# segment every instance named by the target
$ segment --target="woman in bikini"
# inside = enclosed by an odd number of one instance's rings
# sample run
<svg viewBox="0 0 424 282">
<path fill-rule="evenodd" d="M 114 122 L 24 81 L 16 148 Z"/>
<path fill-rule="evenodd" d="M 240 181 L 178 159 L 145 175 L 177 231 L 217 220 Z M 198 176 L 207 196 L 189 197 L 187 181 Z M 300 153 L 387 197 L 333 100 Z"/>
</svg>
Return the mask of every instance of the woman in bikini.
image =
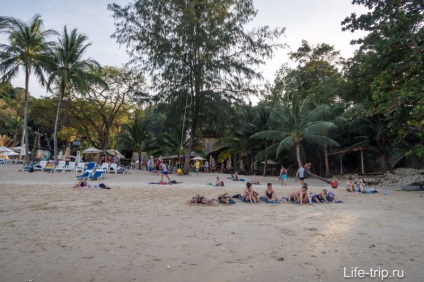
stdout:
<svg viewBox="0 0 424 282">
<path fill-rule="evenodd" d="M 196 196 L 192 198 L 191 203 L 198 204 L 204 204 L 211 205 L 211 201 L 204 197 L 205 196 L 200 196 L 200 194 L 196 194 Z"/>
<path fill-rule="evenodd" d="M 274 190 L 271 183 L 268 183 L 264 193 L 265 201 L 267 202 L 271 202 L 277 200 L 277 198 Z"/>
<path fill-rule="evenodd" d="M 250 203 L 258 203 L 258 199 L 257 192 L 252 189 L 252 184 L 249 182 L 246 183 L 246 189 L 245 187 L 244 193 L 245 201 L 250 201 Z"/>
</svg>

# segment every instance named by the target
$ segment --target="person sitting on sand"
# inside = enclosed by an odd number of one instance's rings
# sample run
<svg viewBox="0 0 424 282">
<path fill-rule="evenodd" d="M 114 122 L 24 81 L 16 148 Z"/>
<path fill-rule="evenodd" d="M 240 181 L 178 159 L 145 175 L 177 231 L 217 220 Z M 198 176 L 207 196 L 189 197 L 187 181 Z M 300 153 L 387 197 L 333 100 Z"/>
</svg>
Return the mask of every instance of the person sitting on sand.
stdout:
<svg viewBox="0 0 424 282">
<path fill-rule="evenodd" d="M 356 192 L 355 184 L 354 183 L 352 177 L 349 177 L 347 184 L 347 186 L 346 187 L 348 192 Z"/>
<path fill-rule="evenodd" d="M 221 204 L 222 203 L 229 205 L 231 200 L 232 200 L 232 198 L 226 191 L 225 193 L 218 196 L 218 200 Z"/>
<path fill-rule="evenodd" d="M 321 203 L 323 201 L 327 203 L 328 203 L 327 198 L 327 193 L 328 195 L 327 189 L 323 189 L 323 191 L 322 192 L 318 194 L 318 201 L 316 201 Z"/>
<path fill-rule="evenodd" d="M 244 193 L 245 201 L 249 201 L 251 203 L 258 203 L 258 196 L 257 192 L 253 190 L 252 186 L 253 185 L 249 182 L 246 183 L 246 189 L 245 187 Z"/>
<path fill-rule="evenodd" d="M 288 199 L 288 203 L 293 202 L 301 204 L 306 203 L 312 204 L 309 195 L 308 191 L 307 193 L 308 187 L 306 183 L 305 182 L 300 191 L 292 192 L 294 193 L 289 194 Z"/>
<path fill-rule="evenodd" d="M 216 186 L 222 186 L 223 188 L 224 184 L 223 179 L 222 181 L 218 175 L 216 178 Z"/>
<path fill-rule="evenodd" d="M 359 180 L 359 181 L 356 186 L 356 191 L 359 192 L 363 193 L 365 188 L 365 184 L 362 178 L 360 179 Z"/>
<path fill-rule="evenodd" d="M 312 203 L 316 202 L 314 203 L 321 203 L 321 201 L 319 199 L 319 194 L 316 194 L 312 192 L 310 192 L 309 195 L 310 202 Z"/>
<path fill-rule="evenodd" d="M 265 201 L 268 202 L 272 202 L 277 200 L 277 198 L 274 189 L 273 191 L 272 183 L 268 183 L 264 193 Z"/>
<path fill-rule="evenodd" d="M 200 196 L 200 194 L 196 194 L 196 196 L 192 198 L 191 203 L 198 204 L 204 204 L 211 205 L 212 202 L 203 196 Z"/>
<path fill-rule="evenodd" d="M 337 201 L 335 195 L 333 192 L 328 192 L 326 195 L 326 199 L 329 204 L 331 202 L 336 203 Z"/>
<path fill-rule="evenodd" d="M 233 180 L 235 181 L 239 181 L 239 176 L 237 172 L 235 172 L 233 176 Z"/>
</svg>

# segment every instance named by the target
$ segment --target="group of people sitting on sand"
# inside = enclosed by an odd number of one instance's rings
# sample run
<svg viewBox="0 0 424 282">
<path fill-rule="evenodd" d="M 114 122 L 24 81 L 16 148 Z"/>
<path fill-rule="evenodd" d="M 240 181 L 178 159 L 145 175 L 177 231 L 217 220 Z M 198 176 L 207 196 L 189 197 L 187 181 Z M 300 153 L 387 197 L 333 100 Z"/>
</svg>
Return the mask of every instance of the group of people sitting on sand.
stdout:
<svg viewBox="0 0 424 282">
<path fill-rule="evenodd" d="M 308 192 L 308 186 L 305 182 L 300 190 L 291 193 L 286 197 L 278 198 L 275 191 L 272 186 L 272 183 L 268 183 L 263 195 L 264 196 L 259 196 L 259 193 L 253 189 L 252 184 L 253 183 L 247 182 L 244 190 L 242 194 L 231 196 L 226 192 L 218 196 L 217 201 L 221 203 L 228 204 L 235 203 L 232 198 L 239 198 L 243 201 L 249 203 L 259 203 L 261 200 L 267 203 L 278 203 L 281 201 L 289 203 L 305 204 L 322 203 L 336 203 L 337 201 L 335 196 L 333 192 L 328 192 L 327 189 L 323 189 L 323 191 L 319 193 L 312 193 Z M 199 194 L 192 198 L 191 203 L 197 203 L 206 204 L 210 205 L 214 199 L 210 200 L 203 196 Z"/>
<path fill-rule="evenodd" d="M 359 193 L 357 192 L 363 193 L 365 188 L 365 185 L 363 179 L 359 179 L 359 180 L 357 183 L 353 182 L 353 178 L 351 177 L 349 177 L 346 188 L 348 192 L 354 192 Z"/>
<path fill-rule="evenodd" d="M 296 191 L 292 193 L 289 194 L 288 197 L 283 197 L 282 199 L 284 202 L 302 204 L 325 203 L 336 203 L 337 201 L 334 193 L 332 192 L 328 192 L 327 189 L 323 189 L 323 191 L 319 193 L 309 192 L 308 191 L 308 187 L 307 183 L 303 183 L 303 185 L 300 191 Z"/>
</svg>

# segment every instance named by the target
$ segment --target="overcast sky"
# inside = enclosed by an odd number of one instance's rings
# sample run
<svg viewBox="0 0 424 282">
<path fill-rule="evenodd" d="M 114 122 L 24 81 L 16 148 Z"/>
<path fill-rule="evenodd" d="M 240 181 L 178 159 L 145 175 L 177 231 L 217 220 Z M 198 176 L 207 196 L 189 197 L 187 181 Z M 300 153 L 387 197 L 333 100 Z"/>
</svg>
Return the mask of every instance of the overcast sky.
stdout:
<svg viewBox="0 0 424 282">
<path fill-rule="evenodd" d="M 281 38 L 281 42 L 287 43 L 291 48 L 277 51 L 274 57 L 261 67 L 265 80 L 272 82 L 276 71 L 283 64 L 288 62 L 286 53 L 296 50 L 300 45 L 303 38 L 312 44 L 326 43 L 334 46 L 336 50 L 340 50 L 343 57 L 347 58 L 352 56 L 357 47 L 349 44 L 351 40 L 360 36 L 360 34 L 341 31 L 341 21 L 353 12 L 363 13 L 366 9 L 351 4 L 352 0 L 254 0 L 255 7 L 258 11 L 257 17 L 248 27 L 268 25 L 273 28 L 286 27 L 286 37 Z M 54 29 L 61 33 L 65 24 L 68 29 L 78 28 L 79 32 L 88 36 L 92 45 L 87 52 L 87 56 L 96 60 L 102 65 L 121 66 L 129 60 L 124 47 L 117 44 L 110 36 L 115 30 L 112 13 L 106 9 L 107 3 L 127 4 L 128 0 L 105 1 L 101 0 L 1 0 L 1 6 L 0 15 L 16 17 L 26 22 L 37 13 L 41 14 L 46 29 Z M 38 97 L 47 95 L 45 90 L 37 84 L 34 77 L 31 77 L 30 88 L 31 95 Z M 14 86 L 24 87 L 24 78 L 22 74 L 11 82 Z M 0 42 L 5 43 L 6 38 L 1 34 Z"/>
</svg>

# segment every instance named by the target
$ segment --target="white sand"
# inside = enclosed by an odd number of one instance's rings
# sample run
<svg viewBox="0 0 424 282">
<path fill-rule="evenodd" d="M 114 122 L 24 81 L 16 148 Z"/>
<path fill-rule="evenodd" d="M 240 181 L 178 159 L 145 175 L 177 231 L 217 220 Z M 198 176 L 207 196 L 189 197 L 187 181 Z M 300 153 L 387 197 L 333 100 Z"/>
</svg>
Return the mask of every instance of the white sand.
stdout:
<svg viewBox="0 0 424 282">
<path fill-rule="evenodd" d="M 224 179 L 226 188 L 209 187 L 206 183 L 215 181 L 216 173 L 171 178 L 184 183 L 175 185 L 146 185 L 150 181 L 159 181 L 161 176 L 154 176 L 141 171 L 133 171 L 124 175 L 108 174 L 101 182 L 111 186 L 112 190 L 71 188 L 75 183 L 75 173 L 18 172 L 19 165 L 0 165 L 0 281 L 236 281 L 342 281 L 344 273 L 349 274 L 352 267 L 358 267 L 366 272 L 371 268 L 404 271 L 404 281 L 422 281 L 424 255 L 423 192 L 398 192 L 396 186 L 383 186 L 391 191 L 387 196 L 382 193 L 367 195 L 348 193 L 343 187 L 333 190 L 344 204 L 299 205 L 287 204 L 274 205 L 262 204 L 252 205 L 239 202 L 230 206 L 217 204 L 212 206 L 192 205 L 187 202 L 197 192 L 214 199 L 224 191 L 233 194 L 242 193 L 245 183 Z M 262 195 L 267 181 L 273 183 L 279 196 L 284 196 L 300 187 L 291 177 L 288 188 L 282 188 L 276 177 L 257 177 L 262 184 L 253 186 Z M 330 186 L 318 180 L 308 179 L 310 191 L 318 191 Z M 367 277 L 361 281 L 380 280 Z"/>
</svg>

